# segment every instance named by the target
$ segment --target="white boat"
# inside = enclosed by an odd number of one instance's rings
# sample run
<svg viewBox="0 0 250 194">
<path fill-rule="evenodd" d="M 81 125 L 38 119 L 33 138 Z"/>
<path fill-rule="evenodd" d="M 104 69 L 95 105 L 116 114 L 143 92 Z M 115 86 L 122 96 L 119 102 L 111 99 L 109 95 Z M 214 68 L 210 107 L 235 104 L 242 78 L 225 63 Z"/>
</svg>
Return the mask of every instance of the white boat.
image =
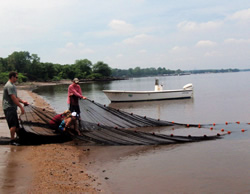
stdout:
<svg viewBox="0 0 250 194">
<path fill-rule="evenodd" d="M 111 102 L 126 102 L 147 101 L 164 100 L 173 99 L 178 99 L 191 98 L 193 95 L 193 85 L 190 83 L 185 85 L 182 89 L 168 90 L 163 90 L 163 86 L 159 84 L 158 78 L 157 80 L 156 78 L 155 85 L 155 90 L 153 91 L 133 91 L 113 90 L 103 90 L 103 91 L 108 98 L 109 98 Z"/>
</svg>

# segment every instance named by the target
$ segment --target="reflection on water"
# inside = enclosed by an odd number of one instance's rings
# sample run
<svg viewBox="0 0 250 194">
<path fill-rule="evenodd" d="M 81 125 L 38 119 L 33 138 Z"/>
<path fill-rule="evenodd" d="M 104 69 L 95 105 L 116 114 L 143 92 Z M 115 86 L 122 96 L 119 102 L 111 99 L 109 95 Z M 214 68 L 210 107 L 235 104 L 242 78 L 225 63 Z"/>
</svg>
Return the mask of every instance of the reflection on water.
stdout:
<svg viewBox="0 0 250 194">
<path fill-rule="evenodd" d="M 95 161 L 94 163 L 95 168 L 98 168 L 103 165 L 107 163 L 117 162 L 121 162 L 126 158 L 128 158 L 132 156 L 138 156 L 146 154 L 150 154 L 149 153 L 159 149 L 162 146 L 92 146 L 87 148 L 90 150 L 87 155 L 87 160 L 90 161 Z M 168 145 L 164 146 L 166 150 L 171 150 L 179 146 L 181 146 L 177 144 L 172 144 L 174 145 Z M 82 160 L 86 160 L 86 158 L 82 158 Z"/>
<path fill-rule="evenodd" d="M 203 142 L 198 145 L 194 143 L 190 144 L 170 146 L 164 146 L 150 147 L 149 149 L 139 148 L 123 148 L 126 150 L 136 149 L 134 153 L 125 153 L 124 156 L 119 153 L 119 149 L 113 148 L 109 151 L 103 149 L 98 151 L 96 154 L 107 152 L 110 154 L 100 158 L 112 158 L 111 153 L 115 154 L 116 160 L 100 161 L 99 170 L 97 169 L 102 176 L 109 178 L 107 182 L 112 186 L 112 190 L 118 193 L 204 193 L 249 193 L 249 174 L 245 171 L 249 161 L 249 157 L 241 158 L 242 154 L 250 154 L 244 149 L 237 153 L 231 153 L 226 151 L 229 145 L 232 149 L 240 149 L 239 145 L 232 145 L 228 142 L 222 140 L 215 143 L 211 142 Z M 247 142 L 239 142 L 246 146 Z M 240 163 L 242 165 L 236 165 Z"/>
<path fill-rule="evenodd" d="M 121 109 L 125 111 L 130 112 L 132 111 L 137 114 L 158 119 L 168 120 L 168 112 L 173 108 L 171 107 L 181 106 L 183 110 L 184 111 L 188 111 L 192 109 L 193 103 L 193 99 L 191 98 L 192 99 L 172 100 L 150 101 L 151 102 L 137 102 L 117 103 L 110 103 L 109 106 L 116 109 Z"/>
<path fill-rule="evenodd" d="M 22 153 L 21 153 L 25 148 L 26 147 L 6 146 L 1 146 L 0 153 L 1 157 L 0 158 L 0 193 L 24 193 L 26 186 L 26 184 L 30 182 L 31 177 L 27 177 L 25 173 L 25 168 L 19 166 L 23 165 L 22 162 Z"/>
</svg>

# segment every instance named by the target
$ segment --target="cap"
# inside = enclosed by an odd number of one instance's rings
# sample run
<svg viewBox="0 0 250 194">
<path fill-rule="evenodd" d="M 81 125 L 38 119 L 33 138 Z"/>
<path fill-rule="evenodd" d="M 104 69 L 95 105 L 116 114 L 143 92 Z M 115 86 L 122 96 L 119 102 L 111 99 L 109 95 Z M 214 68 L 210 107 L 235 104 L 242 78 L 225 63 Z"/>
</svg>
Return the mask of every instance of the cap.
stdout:
<svg viewBox="0 0 250 194">
<path fill-rule="evenodd" d="M 77 113 L 76 112 L 72 112 L 71 115 L 75 117 L 77 116 Z"/>
<path fill-rule="evenodd" d="M 78 78 L 74 78 L 73 81 L 75 83 L 79 83 L 79 79 Z"/>
</svg>

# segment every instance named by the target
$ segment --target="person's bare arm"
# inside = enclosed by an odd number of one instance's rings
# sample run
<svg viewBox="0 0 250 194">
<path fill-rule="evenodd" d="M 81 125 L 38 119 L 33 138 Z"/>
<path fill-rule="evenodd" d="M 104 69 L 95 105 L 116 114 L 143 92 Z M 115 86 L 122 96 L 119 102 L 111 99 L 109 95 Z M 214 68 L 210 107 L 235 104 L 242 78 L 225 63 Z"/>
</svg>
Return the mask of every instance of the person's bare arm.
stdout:
<svg viewBox="0 0 250 194">
<path fill-rule="evenodd" d="M 23 100 L 18 97 L 17 96 L 18 101 L 24 104 L 24 105 L 28 105 L 29 103 L 28 102 Z"/>
<path fill-rule="evenodd" d="M 19 100 L 21 99 L 17 98 L 13 93 L 11 96 L 12 101 L 20 108 L 21 112 L 21 114 L 24 114 L 25 112 L 23 107 L 20 103 Z"/>
<path fill-rule="evenodd" d="M 66 120 L 65 118 L 65 128 L 70 128 L 71 126 L 71 118 L 67 118 Z"/>
</svg>

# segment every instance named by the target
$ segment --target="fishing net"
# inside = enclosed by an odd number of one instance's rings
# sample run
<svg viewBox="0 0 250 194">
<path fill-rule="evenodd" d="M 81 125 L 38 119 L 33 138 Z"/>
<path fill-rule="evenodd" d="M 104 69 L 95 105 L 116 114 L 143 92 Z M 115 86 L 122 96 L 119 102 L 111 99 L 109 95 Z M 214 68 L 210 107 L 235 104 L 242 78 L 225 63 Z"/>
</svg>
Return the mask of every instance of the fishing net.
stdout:
<svg viewBox="0 0 250 194">
<path fill-rule="evenodd" d="M 42 108 L 30 105 L 24 107 L 26 113 L 20 116 L 20 120 L 21 128 L 18 134 L 20 143 L 25 145 L 28 144 L 35 144 L 63 142 L 70 140 L 71 140 L 71 137 L 66 134 L 62 134 L 60 133 L 55 129 L 51 127 L 50 122 L 57 113 L 54 111 L 48 108 Z"/>
<path fill-rule="evenodd" d="M 164 126 L 180 126 L 186 124 L 174 123 L 158 119 L 155 119 L 146 117 L 105 106 L 99 103 L 87 99 L 85 100 L 79 100 L 80 113 L 79 118 L 79 123 L 78 127 L 81 135 L 71 132 L 67 134 L 65 133 L 60 133 L 57 129 L 50 127 L 50 122 L 57 113 L 49 108 L 41 108 L 30 105 L 25 107 L 25 114 L 21 116 L 21 124 L 24 132 L 37 137 L 44 137 L 43 140 L 65 140 L 74 138 L 83 141 L 106 145 L 156 145 L 163 144 L 182 143 L 216 139 L 220 137 L 216 135 L 210 136 L 181 136 L 167 135 L 156 132 L 146 132 L 140 129 L 145 129 L 148 127 L 158 128 Z M 199 125 L 191 125 L 190 126 L 196 127 Z"/>
</svg>

